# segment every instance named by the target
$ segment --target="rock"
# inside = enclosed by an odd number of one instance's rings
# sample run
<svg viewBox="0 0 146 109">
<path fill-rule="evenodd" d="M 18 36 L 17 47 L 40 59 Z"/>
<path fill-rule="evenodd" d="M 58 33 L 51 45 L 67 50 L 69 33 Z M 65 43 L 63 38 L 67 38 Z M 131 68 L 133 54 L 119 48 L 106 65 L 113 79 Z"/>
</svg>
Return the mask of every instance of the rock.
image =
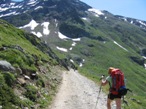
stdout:
<svg viewBox="0 0 146 109">
<path fill-rule="evenodd" d="M 21 69 L 22 68 L 17 67 L 19 68 L 15 68 L 17 69 L 15 70 L 18 75 L 22 75 L 23 73 Z"/>
<path fill-rule="evenodd" d="M 27 83 L 26 82 L 23 78 L 17 78 L 19 84 L 23 85 Z"/>
<path fill-rule="evenodd" d="M 26 75 L 24 75 L 24 77 L 26 80 L 30 80 L 30 77 Z"/>
<path fill-rule="evenodd" d="M 5 71 L 15 71 L 15 68 L 8 62 L 3 60 L 1 61 L 0 62 L 0 70 Z"/>
</svg>

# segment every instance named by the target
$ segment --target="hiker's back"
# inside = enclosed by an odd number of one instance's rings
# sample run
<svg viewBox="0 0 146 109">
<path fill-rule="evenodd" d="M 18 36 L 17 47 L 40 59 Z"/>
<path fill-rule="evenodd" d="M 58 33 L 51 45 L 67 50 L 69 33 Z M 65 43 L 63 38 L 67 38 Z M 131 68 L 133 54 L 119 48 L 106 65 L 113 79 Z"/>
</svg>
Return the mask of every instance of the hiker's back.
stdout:
<svg viewBox="0 0 146 109">
<path fill-rule="evenodd" d="M 111 74 L 112 80 L 112 84 L 110 90 L 111 93 L 115 95 L 117 95 L 119 93 L 119 89 L 122 87 L 125 87 L 124 78 L 124 73 L 119 69 L 116 69 L 112 70 Z"/>
</svg>

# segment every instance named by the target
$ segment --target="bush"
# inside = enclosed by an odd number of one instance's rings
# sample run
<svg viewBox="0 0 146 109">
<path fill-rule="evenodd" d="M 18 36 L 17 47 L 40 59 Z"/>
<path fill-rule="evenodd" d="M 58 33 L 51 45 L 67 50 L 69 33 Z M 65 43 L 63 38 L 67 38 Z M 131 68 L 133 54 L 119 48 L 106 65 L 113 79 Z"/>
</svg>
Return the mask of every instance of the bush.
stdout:
<svg viewBox="0 0 146 109">
<path fill-rule="evenodd" d="M 34 86 L 30 85 L 28 85 L 27 84 L 26 89 L 27 90 L 24 95 L 32 101 L 36 101 L 37 97 L 36 93 L 37 95 L 37 90 Z"/>
<path fill-rule="evenodd" d="M 20 103 L 20 101 L 18 97 L 16 97 L 14 93 L 12 88 L 8 86 L 3 75 L 4 74 L 0 74 L 0 105 L 3 106 L 3 109 L 9 109 L 13 107 L 11 106 L 16 104 L 19 105 Z"/>
<path fill-rule="evenodd" d="M 3 75 L 5 79 L 6 84 L 11 87 L 12 86 L 13 86 L 16 80 L 15 76 L 11 73 L 9 71 L 8 73 L 4 73 Z"/>
<path fill-rule="evenodd" d="M 45 83 L 43 79 L 43 77 L 42 79 L 39 75 L 39 78 L 36 83 L 37 86 L 45 87 Z"/>
</svg>

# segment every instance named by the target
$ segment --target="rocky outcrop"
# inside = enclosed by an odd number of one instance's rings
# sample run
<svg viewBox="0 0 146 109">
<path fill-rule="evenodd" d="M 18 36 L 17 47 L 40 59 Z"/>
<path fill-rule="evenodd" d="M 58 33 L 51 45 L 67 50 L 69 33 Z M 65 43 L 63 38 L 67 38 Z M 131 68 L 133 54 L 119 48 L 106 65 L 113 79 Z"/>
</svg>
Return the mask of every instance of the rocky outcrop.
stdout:
<svg viewBox="0 0 146 109">
<path fill-rule="evenodd" d="M 1 60 L 0 63 L 0 70 L 3 71 L 15 71 L 15 68 L 8 62 L 4 60 Z"/>
<path fill-rule="evenodd" d="M 142 66 L 144 65 L 145 61 L 146 60 L 138 57 L 131 56 L 130 58 L 133 59 L 131 60 Z"/>
</svg>

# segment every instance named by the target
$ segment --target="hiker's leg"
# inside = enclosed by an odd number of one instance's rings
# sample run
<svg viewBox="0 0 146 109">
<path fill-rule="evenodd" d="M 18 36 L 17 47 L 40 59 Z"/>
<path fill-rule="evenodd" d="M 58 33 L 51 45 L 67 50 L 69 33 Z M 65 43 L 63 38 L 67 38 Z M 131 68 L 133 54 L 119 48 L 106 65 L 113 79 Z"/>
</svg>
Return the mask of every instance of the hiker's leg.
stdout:
<svg viewBox="0 0 146 109">
<path fill-rule="evenodd" d="M 111 104 L 112 100 L 108 98 L 107 101 L 107 109 L 111 109 Z"/>
<path fill-rule="evenodd" d="M 121 109 L 121 98 L 117 98 L 115 99 L 116 103 L 116 109 Z"/>
</svg>

